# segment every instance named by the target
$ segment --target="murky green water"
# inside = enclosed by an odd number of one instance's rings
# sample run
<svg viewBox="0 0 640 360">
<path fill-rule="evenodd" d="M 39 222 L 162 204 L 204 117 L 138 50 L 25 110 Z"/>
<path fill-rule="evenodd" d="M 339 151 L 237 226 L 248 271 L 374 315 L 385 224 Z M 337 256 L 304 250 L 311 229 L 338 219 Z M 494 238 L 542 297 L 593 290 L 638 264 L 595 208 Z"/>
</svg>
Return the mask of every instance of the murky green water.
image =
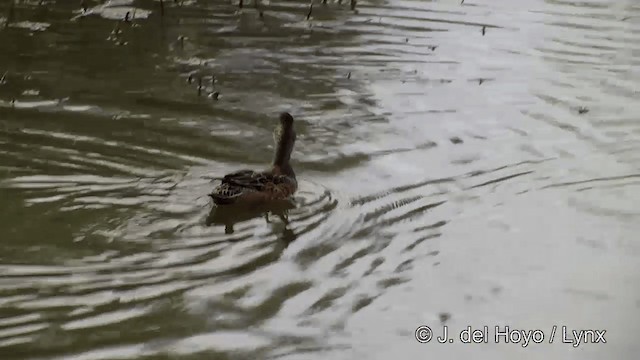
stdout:
<svg viewBox="0 0 640 360">
<path fill-rule="evenodd" d="M 239 13 L 237 1 L 162 1 L 140 0 L 87 1 L 84 15 L 77 1 L 21 0 L 13 7 L 3 0 L 0 19 L 0 359 L 388 359 L 392 358 L 565 359 L 637 359 L 640 307 L 640 5 L 634 0 L 521 0 L 359 1 L 354 12 L 348 2 L 316 1 L 308 21 L 308 1 L 261 1 L 262 18 L 250 0 Z M 261 167 L 271 159 L 273 126 L 280 111 L 290 111 L 297 120 L 298 139 L 292 159 L 301 184 L 287 227 L 276 216 L 245 219 L 231 226 L 209 225 L 211 178 L 241 168 Z M 554 325 L 577 329 L 606 329 L 606 344 L 562 344 L 560 328 L 552 345 L 548 339 Z M 543 344 L 492 344 L 495 325 L 545 332 Z M 417 343 L 414 330 L 427 324 L 439 335 L 446 324 L 455 344 Z M 468 326 L 489 326 L 489 344 L 461 344 L 456 335 Z"/>
</svg>

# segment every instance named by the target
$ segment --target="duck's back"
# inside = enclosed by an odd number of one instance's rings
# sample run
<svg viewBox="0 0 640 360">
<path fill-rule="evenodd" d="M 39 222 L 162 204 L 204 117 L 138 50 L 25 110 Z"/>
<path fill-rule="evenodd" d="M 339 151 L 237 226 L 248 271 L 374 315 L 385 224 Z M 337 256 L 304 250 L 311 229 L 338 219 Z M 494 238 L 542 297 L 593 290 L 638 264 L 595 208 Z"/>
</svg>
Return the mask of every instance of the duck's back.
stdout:
<svg viewBox="0 0 640 360">
<path fill-rule="evenodd" d="M 297 180 L 284 175 L 277 175 L 270 172 L 258 172 L 250 170 L 243 170 L 231 174 L 225 175 L 221 180 L 221 184 L 216 187 L 210 195 L 216 205 L 224 205 L 236 203 L 246 203 L 261 202 L 273 200 L 286 199 L 295 193 L 297 189 Z"/>
</svg>

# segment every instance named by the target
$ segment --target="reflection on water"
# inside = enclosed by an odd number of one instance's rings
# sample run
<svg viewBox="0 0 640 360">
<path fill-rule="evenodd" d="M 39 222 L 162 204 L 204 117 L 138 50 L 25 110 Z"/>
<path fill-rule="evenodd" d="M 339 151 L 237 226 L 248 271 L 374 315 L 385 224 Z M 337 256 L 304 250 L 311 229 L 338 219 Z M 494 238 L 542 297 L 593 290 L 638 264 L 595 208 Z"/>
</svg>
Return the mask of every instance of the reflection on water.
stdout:
<svg viewBox="0 0 640 360">
<path fill-rule="evenodd" d="M 145 359 L 278 358 L 291 359 L 423 357 L 524 358 L 634 359 L 639 349 L 633 336 L 640 328 L 627 320 L 639 315 L 640 146 L 639 123 L 640 7 L 633 1 L 593 0 L 460 1 L 360 0 L 352 12 L 350 1 L 315 1 L 310 16 L 308 1 L 257 1 L 190 1 L 115 0 L 74 2 L 32 0 L 0 8 L 0 224 L 3 236 L 0 258 L 0 352 L 2 359 Z M 301 182 L 293 208 L 232 213 L 215 210 L 207 197 L 214 177 L 238 169 L 263 166 L 272 156 L 271 132 L 279 112 L 290 111 L 297 119 L 298 138 L 292 161 Z M 438 329 L 444 317 L 451 332 L 484 325 L 543 330 L 548 337 L 552 325 L 607 330 L 607 344 L 586 344 L 575 349 L 565 343 L 493 346 L 418 344 L 412 332 L 422 324 Z"/>
</svg>

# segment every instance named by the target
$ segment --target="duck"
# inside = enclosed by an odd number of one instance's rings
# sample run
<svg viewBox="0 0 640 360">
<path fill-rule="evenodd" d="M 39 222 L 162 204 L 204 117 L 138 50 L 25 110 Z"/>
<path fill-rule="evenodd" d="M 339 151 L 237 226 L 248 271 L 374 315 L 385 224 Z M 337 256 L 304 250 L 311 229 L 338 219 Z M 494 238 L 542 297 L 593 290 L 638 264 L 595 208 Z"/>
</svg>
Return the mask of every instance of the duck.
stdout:
<svg viewBox="0 0 640 360">
<path fill-rule="evenodd" d="M 215 179 L 222 181 L 209 195 L 217 207 L 236 204 L 265 204 L 276 201 L 289 200 L 298 188 L 298 184 L 295 173 L 290 163 L 292 153 L 296 138 L 294 127 L 294 120 L 291 114 L 284 112 L 279 115 L 279 123 L 273 133 L 275 148 L 272 163 L 266 170 L 259 171 L 253 170 L 240 170 Z"/>
</svg>

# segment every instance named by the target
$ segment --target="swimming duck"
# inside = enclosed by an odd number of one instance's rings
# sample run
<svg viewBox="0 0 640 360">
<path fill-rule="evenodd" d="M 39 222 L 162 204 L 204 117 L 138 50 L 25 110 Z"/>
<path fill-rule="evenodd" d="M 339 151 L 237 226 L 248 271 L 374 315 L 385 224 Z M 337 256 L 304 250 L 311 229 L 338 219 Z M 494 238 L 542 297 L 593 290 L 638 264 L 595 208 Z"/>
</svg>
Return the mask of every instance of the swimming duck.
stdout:
<svg viewBox="0 0 640 360">
<path fill-rule="evenodd" d="M 296 138 L 293 126 L 293 117 L 287 112 L 280 114 L 279 123 L 274 132 L 275 150 L 271 167 L 265 171 L 243 170 L 228 174 L 221 178 L 216 178 L 222 182 L 209 195 L 216 205 L 245 204 L 263 203 L 276 200 L 286 200 L 297 191 L 297 182 L 295 174 L 290 164 L 290 159 Z"/>
</svg>

